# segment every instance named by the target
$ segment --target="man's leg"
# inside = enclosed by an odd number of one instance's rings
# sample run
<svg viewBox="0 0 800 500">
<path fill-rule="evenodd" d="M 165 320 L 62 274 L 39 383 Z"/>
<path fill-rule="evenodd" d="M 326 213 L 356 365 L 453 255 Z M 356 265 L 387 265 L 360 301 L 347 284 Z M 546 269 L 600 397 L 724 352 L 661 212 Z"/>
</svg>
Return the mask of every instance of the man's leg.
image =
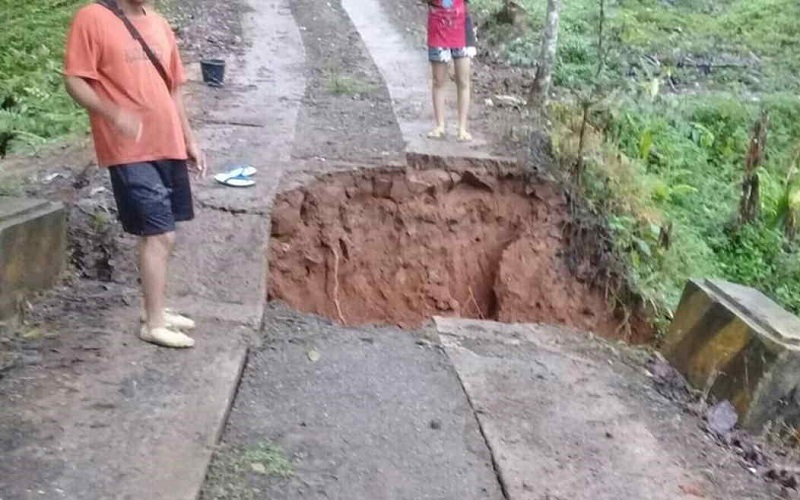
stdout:
<svg viewBox="0 0 800 500">
<path fill-rule="evenodd" d="M 139 236 L 139 266 L 144 302 L 143 324 L 139 334 L 141 339 L 161 346 L 181 348 L 194 346 L 193 339 L 174 329 L 176 325 L 175 317 L 165 312 L 166 285 L 168 262 L 174 243 L 176 219 L 173 196 L 176 190 L 173 180 L 162 173 L 166 167 L 160 162 L 146 162 L 110 167 L 110 173 L 120 218 L 124 231 Z M 193 215 L 186 210 L 180 212 L 180 220 L 187 220 Z"/>
<path fill-rule="evenodd" d="M 143 294 L 146 323 L 149 329 L 161 328 L 166 326 L 164 311 L 166 307 L 166 292 L 168 265 L 169 258 L 174 247 L 175 235 L 174 231 L 159 235 L 141 237 L 139 245 L 139 263 Z"/>
<path fill-rule="evenodd" d="M 447 62 L 431 61 L 432 75 L 432 98 L 436 127 L 427 136 L 431 138 L 440 138 L 444 137 L 445 131 L 445 119 L 444 115 L 445 107 L 445 87 L 447 79 Z"/>
<path fill-rule="evenodd" d="M 454 60 L 457 90 L 458 122 L 458 141 L 470 141 L 472 138 L 468 131 L 468 119 L 471 96 L 471 62 L 469 57 L 459 57 Z"/>
</svg>

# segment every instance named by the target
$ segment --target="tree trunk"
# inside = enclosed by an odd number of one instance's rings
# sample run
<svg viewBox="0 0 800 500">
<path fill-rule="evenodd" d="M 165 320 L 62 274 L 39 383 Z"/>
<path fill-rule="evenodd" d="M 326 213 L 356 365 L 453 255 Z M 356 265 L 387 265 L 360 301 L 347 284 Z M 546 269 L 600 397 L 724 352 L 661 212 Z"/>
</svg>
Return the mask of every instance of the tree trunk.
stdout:
<svg viewBox="0 0 800 500">
<path fill-rule="evenodd" d="M 578 155 L 574 173 L 575 182 L 579 189 L 582 188 L 583 175 L 585 164 L 584 154 L 586 134 L 589 117 L 590 103 L 585 102 L 582 103 L 583 111 L 582 119 L 579 138 Z"/>
<path fill-rule="evenodd" d="M 604 31 L 606 14 L 605 13 L 605 0 L 599 0 L 599 10 L 598 33 L 598 62 L 597 77 L 601 74 L 605 66 L 604 39 L 605 34 Z"/>
<path fill-rule="evenodd" d="M 764 163 L 766 151 L 768 116 L 763 110 L 760 119 L 754 124 L 746 160 L 744 178 L 742 184 L 742 195 L 739 210 L 739 224 L 746 224 L 754 222 L 760 215 L 760 181 L 757 169 Z"/>
<path fill-rule="evenodd" d="M 540 57 L 537 69 L 536 76 L 530 96 L 529 101 L 532 105 L 542 108 L 546 107 L 551 85 L 553 67 L 555 63 L 557 47 L 560 17 L 561 0 L 548 0 L 547 5 L 547 18 L 545 26 Z"/>
</svg>

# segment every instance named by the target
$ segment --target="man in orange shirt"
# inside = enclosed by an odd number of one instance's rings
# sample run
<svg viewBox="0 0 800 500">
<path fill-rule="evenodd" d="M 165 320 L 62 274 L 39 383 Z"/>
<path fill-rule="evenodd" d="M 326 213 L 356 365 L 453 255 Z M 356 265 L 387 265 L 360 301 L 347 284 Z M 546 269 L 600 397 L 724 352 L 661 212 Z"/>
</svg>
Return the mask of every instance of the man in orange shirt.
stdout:
<svg viewBox="0 0 800 500">
<path fill-rule="evenodd" d="M 75 101 L 89 112 L 98 164 L 109 169 L 120 220 L 126 232 L 139 236 L 139 265 L 144 301 L 140 338 L 158 345 L 180 348 L 193 346 L 194 340 L 182 332 L 194 328 L 193 320 L 167 311 L 165 303 L 168 260 L 174 244 L 176 222 L 191 220 L 194 216 L 189 175 L 189 165 L 199 175 L 205 175 L 206 163 L 189 123 L 181 94 L 185 78 L 174 34 L 166 21 L 147 6 L 146 0 L 120 0 L 88 5 L 76 14 L 68 36 L 65 60 L 66 89 Z M 129 21 L 142 38 L 143 45 L 125 23 Z"/>
</svg>

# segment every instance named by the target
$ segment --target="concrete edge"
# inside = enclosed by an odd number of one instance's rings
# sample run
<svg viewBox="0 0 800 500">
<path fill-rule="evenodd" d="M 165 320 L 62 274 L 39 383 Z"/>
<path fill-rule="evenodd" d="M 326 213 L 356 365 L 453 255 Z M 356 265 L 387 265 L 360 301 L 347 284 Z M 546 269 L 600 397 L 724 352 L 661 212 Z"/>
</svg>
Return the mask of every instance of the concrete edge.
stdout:
<svg viewBox="0 0 800 500">
<path fill-rule="evenodd" d="M 750 314 L 744 307 L 726 293 L 718 288 L 711 280 L 705 279 L 701 280 L 692 280 L 699 288 L 707 293 L 710 297 L 729 309 L 733 313 L 737 315 L 742 322 L 752 329 L 761 331 L 766 339 L 777 345 L 780 345 L 791 351 L 800 351 L 800 340 L 794 339 L 787 339 L 773 328 L 771 325 L 765 324 L 763 320 Z"/>
<path fill-rule="evenodd" d="M 491 459 L 492 467 L 500 487 L 501 492 L 504 499 L 509 500 L 509 482 L 497 458 L 499 453 L 493 446 L 487 435 L 485 427 L 485 423 L 476 408 L 473 400 L 467 389 L 461 374 L 457 368 L 452 352 L 455 350 L 466 350 L 457 343 L 458 337 L 453 333 L 448 331 L 444 331 L 446 319 L 435 315 L 431 329 L 434 333 L 438 335 L 439 345 L 446 356 L 448 360 L 449 364 L 455 375 L 480 432 L 483 441 L 489 452 Z"/>
<path fill-rule="evenodd" d="M 244 371 L 250 357 L 251 347 L 247 346 L 242 352 L 237 373 L 235 377 L 235 382 L 232 386 L 228 397 L 226 407 L 217 427 L 212 436 L 212 443 L 204 461 L 202 479 L 193 490 L 192 498 L 199 500 L 203 490 L 211 463 L 214 458 L 218 446 L 221 441 L 240 387 Z"/>
</svg>

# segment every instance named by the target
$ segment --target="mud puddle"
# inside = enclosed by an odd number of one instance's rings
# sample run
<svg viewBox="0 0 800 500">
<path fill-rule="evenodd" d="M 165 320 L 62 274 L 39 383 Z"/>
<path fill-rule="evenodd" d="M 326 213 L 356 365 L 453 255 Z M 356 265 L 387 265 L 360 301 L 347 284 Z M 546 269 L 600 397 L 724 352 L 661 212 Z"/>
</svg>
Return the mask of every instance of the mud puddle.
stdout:
<svg viewBox="0 0 800 500">
<path fill-rule="evenodd" d="M 418 170 L 361 170 L 325 175 L 309 185 L 280 194 L 273 208 L 270 251 L 270 300 L 282 300 L 300 311 L 322 315 L 346 325 L 371 324 L 391 324 L 414 329 L 433 316 L 455 316 L 511 322 L 536 322 L 565 325 L 607 336 L 617 336 L 620 319 L 610 309 L 602 293 L 577 279 L 568 269 L 562 256 L 567 246 L 562 232 L 567 217 L 566 200 L 553 186 L 527 183 L 518 175 L 477 168 L 460 171 L 434 168 Z M 649 341 L 644 332 L 634 332 L 633 342 Z"/>
</svg>

